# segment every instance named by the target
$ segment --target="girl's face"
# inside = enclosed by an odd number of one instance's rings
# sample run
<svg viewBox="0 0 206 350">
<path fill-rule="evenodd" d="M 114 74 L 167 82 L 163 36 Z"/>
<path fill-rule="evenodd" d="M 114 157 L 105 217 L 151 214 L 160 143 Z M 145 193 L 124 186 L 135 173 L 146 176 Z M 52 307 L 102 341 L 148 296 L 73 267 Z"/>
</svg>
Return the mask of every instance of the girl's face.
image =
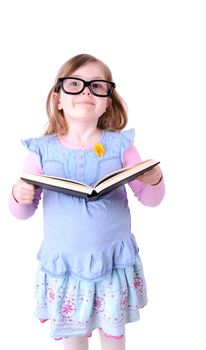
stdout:
<svg viewBox="0 0 206 350">
<path fill-rule="evenodd" d="M 90 91 L 88 87 L 87 86 L 80 94 L 76 95 L 66 94 L 61 88 L 59 96 L 58 109 L 63 110 L 65 118 L 69 123 L 72 119 L 90 123 L 97 123 L 100 116 L 105 112 L 107 107 L 109 103 L 109 97 L 101 97 L 93 95 Z M 71 74 L 70 77 L 79 78 L 88 81 L 97 79 L 101 79 L 105 80 L 104 74 L 100 65 L 96 63 L 89 63 L 81 67 Z"/>
</svg>

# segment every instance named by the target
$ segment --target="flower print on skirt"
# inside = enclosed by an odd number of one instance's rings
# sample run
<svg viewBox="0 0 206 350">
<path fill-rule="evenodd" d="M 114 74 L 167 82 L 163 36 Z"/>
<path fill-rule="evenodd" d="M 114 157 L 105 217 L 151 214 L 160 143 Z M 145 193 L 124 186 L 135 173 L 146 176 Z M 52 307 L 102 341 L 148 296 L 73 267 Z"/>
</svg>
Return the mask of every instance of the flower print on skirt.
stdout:
<svg viewBox="0 0 206 350">
<path fill-rule="evenodd" d="M 36 294 L 37 303 L 35 315 L 42 322 L 49 320 L 51 323 L 50 336 L 55 339 L 67 338 L 74 336 L 89 336 L 93 330 L 99 328 L 106 334 L 113 337 L 121 337 L 125 331 L 125 324 L 139 320 L 139 309 L 146 305 L 147 299 L 146 286 L 141 261 L 139 256 L 137 256 L 135 265 L 124 268 L 119 268 L 115 269 L 98 281 L 90 281 L 78 278 L 74 276 L 62 276 L 54 277 L 40 269 L 37 271 L 36 282 Z"/>
</svg>

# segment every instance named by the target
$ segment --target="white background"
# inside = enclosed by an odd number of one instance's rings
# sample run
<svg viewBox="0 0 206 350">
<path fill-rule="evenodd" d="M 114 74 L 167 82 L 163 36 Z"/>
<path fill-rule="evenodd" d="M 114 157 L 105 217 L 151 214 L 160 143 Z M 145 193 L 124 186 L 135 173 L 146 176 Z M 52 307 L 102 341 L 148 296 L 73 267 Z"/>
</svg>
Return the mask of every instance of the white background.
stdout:
<svg viewBox="0 0 206 350">
<path fill-rule="evenodd" d="M 47 94 L 61 65 L 71 56 L 81 53 L 90 53 L 106 62 L 111 69 L 119 92 L 129 105 L 129 127 L 136 127 L 136 145 L 143 158 L 154 158 L 161 161 L 167 189 L 165 198 L 161 205 L 155 208 L 144 207 L 129 193 L 133 231 L 136 236 L 144 266 L 148 289 L 149 303 L 142 311 L 140 322 L 127 325 L 127 349 L 147 350 L 152 348 L 160 350 L 187 349 L 206 349 L 205 331 L 206 299 L 205 214 L 205 152 L 206 148 L 204 120 L 206 113 L 205 103 L 206 83 L 206 33 L 204 1 L 160 0 L 128 1 L 96 0 L 7 1 L 0 5 L 0 34 L 1 38 L 0 71 L 1 121 L 0 154 L 1 158 L 0 267 L 0 311 L 1 325 L 0 348 L 7 350 L 16 349 L 40 349 L 51 350 L 62 349 L 62 343 L 49 339 L 49 324 L 40 325 L 34 316 L 34 278 L 37 265 L 36 256 L 42 237 L 42 208 L 28 221 L 19 221 L 10 214 L 7 204 L 12 185 L 21 175 L 25 151 L 19 140 L 41 134 L 46 121 L 45 102 Z M 95 331 L 91 343 L 91 350 L 98 350 L 98 337 Z"/>
</svg>

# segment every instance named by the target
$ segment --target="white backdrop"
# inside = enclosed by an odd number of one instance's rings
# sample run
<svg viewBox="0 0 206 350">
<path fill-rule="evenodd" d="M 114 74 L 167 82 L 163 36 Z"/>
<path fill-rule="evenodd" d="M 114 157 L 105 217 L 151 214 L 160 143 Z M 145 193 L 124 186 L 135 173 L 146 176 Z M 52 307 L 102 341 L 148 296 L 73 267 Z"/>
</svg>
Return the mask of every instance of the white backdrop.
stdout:
<svg viewBox="0 0 206 350">
<path fill-rule="evenodd" d="M 127 349 L 147 350 L 151 348 L 160 350 L 187 349 L 206 349 L 205 331 L 206 297 L 205 269 L 206 263 L 204 237 L 206 232 L 204 215 L 205 207 L 205 129 L 202 124 L 206 114 L 205 102 L 206 82 L 206 58 L 205 35 L 206 31 L 204 1 L 162 0 L 127 1 L 113 0 L 43 1 L 7 1 L 0 6 L 1 63 L 0 67 L 1 123 L 0 153 L 1 157 L 1 233 L 0 237 L 1 249 L 0 259 L 1 279 L 0 295 L 1 327 L 0 348 L 7 350 L 14 348 L 56 350 L 62 348 L 62 343 L 49 339 L 49 324 L 40 325 L 34 317 L 34 278 L 37 265 L 36 254 L 42 238 L 42 208 L 28 221 L 18 221 L 10 214 L 7 204 L 12 185 L 21 174 L 26 151 L 20 143 L 21 139 L 40 135 L 46 121 L 45 100 L 58 69 L 71 56 L 81 53 L 91 53 L 106 62 L 110 67 L 119 92 L 129 105 L 129 127 L 136 127 L 136 145 L 143 158 L 154 158 L 161 161 L 167 187 L 165 199 L 159 207 L 153 208 L 142 207 L 129 191 L 130 206 L 133 218 L 132 227 L 140 248 L 148 287 L 149 304 L 142 310 L 140 322 L 127 325 Z M 98 350 L 98 338 L 95 332 L 91 341 L 91 350 Z"/>
</svg>

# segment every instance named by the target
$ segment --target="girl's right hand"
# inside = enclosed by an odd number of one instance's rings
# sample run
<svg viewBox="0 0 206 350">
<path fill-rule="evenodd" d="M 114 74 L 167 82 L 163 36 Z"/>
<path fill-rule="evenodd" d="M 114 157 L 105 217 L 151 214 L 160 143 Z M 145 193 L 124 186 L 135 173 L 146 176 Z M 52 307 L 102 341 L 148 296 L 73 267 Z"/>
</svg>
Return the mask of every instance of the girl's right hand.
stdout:
<svg viewBox="0 0 206 350">
<path fill-rule="evenodd" d="M 20 204 L 31 204 L 33 201 L 36 189 L 34 185 L 29 184 L 22 180 L 19 180 L 14 186 L 12 192 L 14 199 Z"/>
</svg>

